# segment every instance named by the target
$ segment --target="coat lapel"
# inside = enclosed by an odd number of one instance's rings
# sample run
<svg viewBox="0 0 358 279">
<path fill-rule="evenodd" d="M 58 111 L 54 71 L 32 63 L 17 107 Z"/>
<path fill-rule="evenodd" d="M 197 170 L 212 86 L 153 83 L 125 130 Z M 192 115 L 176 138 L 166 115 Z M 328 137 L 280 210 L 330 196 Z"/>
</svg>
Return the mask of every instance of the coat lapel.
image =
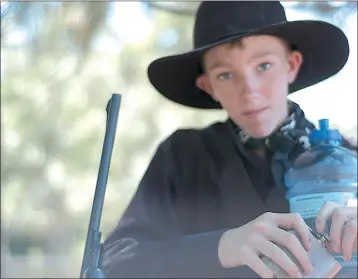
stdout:
<svg viewBox="0 0 358 279">
<path fill-rule="evenodd" d="M 268 211 L 278 213 L 288 213 L 289 211 L 289 205 L 288 201 L 285 196 L 286 192 L 287 191 L 278 186 L 274 186 L 269 193 L 269 194 L 265 203 L 267 210 Z"/>
<path fill-rule="evenodd" d="M 190 196 L 195 196 L 196 204 L 194 211 L 188 209 L 191 213 L 196 212 L 195 216 L 196 222 L 196 229 L 200 231 L 207 231 L 221 229 L 238 227 L 251 221 L 267 211 L 278 212 L 288 212 L 284 195 L 284 191 L 277 187 L 273 187 L 266 201 L 263 201 L 253 185 L 244 165 L 237 145 L 234 141 L 226 126 L 221 126 L 213 133 L 207 133 L 199 146 L 204 147 L 201 156 L 205 157 L 206 166 L 202 173 L 197 171 L 191 176 L 197 178 L 186 182 L 189 184 L 196 184 L 190 186 Z"/>
<path fill-rule="evenodd" d="M 235 156 L 231 160 L 222 173 L 218 183 L 220 199 L 221 200 L 223 217 L 227 226 L 231 228 L 243 225 L 265 212 L 266 210 L 264 203 L 253 186 L 251 181 L 239 156 Z"/>
</svg>

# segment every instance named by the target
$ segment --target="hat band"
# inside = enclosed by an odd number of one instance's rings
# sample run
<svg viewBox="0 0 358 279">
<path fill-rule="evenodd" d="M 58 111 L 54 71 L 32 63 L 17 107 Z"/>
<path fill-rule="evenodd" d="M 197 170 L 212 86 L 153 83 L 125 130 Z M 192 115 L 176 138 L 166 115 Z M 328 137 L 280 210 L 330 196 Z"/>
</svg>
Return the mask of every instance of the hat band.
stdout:
<svg viewBox="0 0 358 279">
<path fill-rule="evenodd" d="M 247 35 L 246 34 L 253 31 L 255 29 L 250 29 L 245 31 L 241 31 L 226 33 L 225 35 L 218 37 L 217 37 L 214 39 L 212 39 L 207 42 L 201 43 L 203 44 L 198 43 L 196 47 L 201 47 L 213 44 L 219 43 L 223 41 L 225 41 L 231 38 L 235 39 L 235 37 Z M 205 41 L 204 39 L 203 41 Z"/>
</svg>

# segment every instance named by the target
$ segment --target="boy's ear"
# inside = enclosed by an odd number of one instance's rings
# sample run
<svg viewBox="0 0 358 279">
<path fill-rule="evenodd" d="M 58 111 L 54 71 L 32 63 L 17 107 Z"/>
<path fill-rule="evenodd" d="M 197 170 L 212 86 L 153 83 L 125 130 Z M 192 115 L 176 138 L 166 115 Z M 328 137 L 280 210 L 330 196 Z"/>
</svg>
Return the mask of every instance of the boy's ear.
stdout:
<svg viewBox="0 0 358 279">
<path fill-rule="evenodd" d="M 208 94 L 212 97 L 213 97 L 213 91 L 208 78 L 205 74 L 203 74 L 196 78 L 196 86 L 200 89 Z"/>
<path fill-rule="evenodd" d="M 289 67 L 288 72 L 288 76 L 289 82 L 290 84 L 294 82 L 298 74 L 300 69 L 303 62 L 303 55 L 298 51 L 293 51 L 289 54 L 288 59 L 288 65 Z"/>
</svg>

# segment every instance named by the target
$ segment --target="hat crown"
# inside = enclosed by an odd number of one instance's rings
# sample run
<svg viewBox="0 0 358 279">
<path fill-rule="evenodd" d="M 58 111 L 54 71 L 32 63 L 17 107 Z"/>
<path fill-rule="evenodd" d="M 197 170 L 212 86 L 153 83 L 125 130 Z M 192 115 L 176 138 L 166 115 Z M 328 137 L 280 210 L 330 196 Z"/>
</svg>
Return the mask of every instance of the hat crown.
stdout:
<svg viewBox="0 0 358 279">
<path fill-rule="evenodd" d="M 244 33 L 267 26 L 287 21 L 284 9 L 279 1 L 203 1 L 197 10 L 194 29 L 194 48 L 199 48 L 203 46 L 208 45 L 237 34 Z"/>
</svg>

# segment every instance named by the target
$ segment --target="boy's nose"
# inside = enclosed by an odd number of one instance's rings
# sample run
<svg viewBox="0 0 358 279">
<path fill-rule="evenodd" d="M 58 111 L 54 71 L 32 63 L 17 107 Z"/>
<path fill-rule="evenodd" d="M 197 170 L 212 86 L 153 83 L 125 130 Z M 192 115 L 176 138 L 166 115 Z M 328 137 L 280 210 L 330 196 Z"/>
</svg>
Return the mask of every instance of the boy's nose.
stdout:
<svg viewBox="0 0 358 279">
<path fill-rule="evenodd" d="M 252 77 L 248 76 L 245 76 L 241 81 L 241 83 L 242 93 L 245 98 L 254 98 L 259 96 L 260 94 L 259 88 L 259 84 L 258 80 Z"/>
</svg>

